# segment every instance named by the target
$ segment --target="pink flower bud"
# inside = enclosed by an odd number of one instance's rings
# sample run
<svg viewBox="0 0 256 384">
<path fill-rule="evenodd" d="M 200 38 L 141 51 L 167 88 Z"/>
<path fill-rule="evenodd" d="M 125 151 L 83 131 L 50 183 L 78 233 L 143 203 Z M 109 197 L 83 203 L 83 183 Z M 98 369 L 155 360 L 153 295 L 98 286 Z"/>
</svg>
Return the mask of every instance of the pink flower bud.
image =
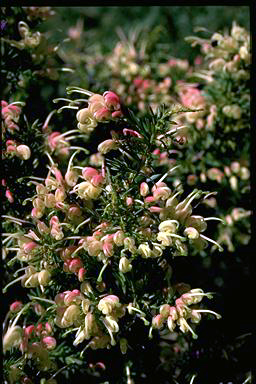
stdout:
<svg viewBox="0 0 256 384">
<path fill-rule="evenodd" d="M 79 269 L 83 267 L 83 264 L 81 259 L 79 258 L 76 258 L 72 259 L 69 265 L 69 270 L 74 273 L 76 273 L 80 270 Z"/>
<path fill-rule="evenodd" d="M 96 120 L 99 121 L 108 120 L 106 119 L 110 118 L 111 114 L 110 110 L 108 108 L 104 107 L 103 107 L 99 109 L 93 114 L 93 115 Z"/>
<path fill-rule="evenodd" d="M 63 182 L 63 177 L 61 173 L 58 169 L 55 168 L 54 171 L 55 176 L 57 181 L 61 183 Z"/>
<path fill-rule="evenodd" d="M 27 243 L 26 242 L 23 246 L 23 250 L 24 248 L 25 253 L 29 253 L 30 252 L 37 247 L 38 247 L 38 244 L 32 241 Z"/>
<path fill-rule="evenodd" d="M 41 212 L 41 210 L 37 208 L 33 208 L 31 212 L 31 217 L 34 218 L 40 219 L 43 215 L 44 214 L 42 210 Z"/>
<path fill-rule="evenodd" d="M 102 175 L 100 174 L 93 176 L 91 180 L 91 183 L 96 187 L 102 185 L 104 183 L 104 179 Z"/>
<path fill-rule="evenodd" d="M 103 251 L 105 256 L 107 257 L 111 257 L 113 255 L 114 251 L 113 244 L 109 242 L 104 242 L 103 247 Z"/>
<path fill-rule="evenodd" d="M 10 306 L 10 310 L 12 313 L 16 313 L 20 311 L 23 306 L 22 302 L 20 301 L 17 301 L 13 302 Z"/>
<path fill-rule="evenodd" d="M 34 325 L 30 325 L 26 327 L 25 330 L 25 334 L 29 339 L 32 335 L 34 331 L 35 333 L 35 327 Z"/>
<path fill-rule="evenodd" d="M 143 137 L 141 134 L 134 130 L 125 128 L 123 130 L 123 134 L 125 135 L 129 135 L 140 138 L 144 138 Z"/>
<path fill-rule="evenodd" d="M 98 175 L 99 173 L 95 168 L 89 167 L 85 167 L 82 171 L 82 175 L 85 180 L 90 181 L 93 177 Z"/>
<path fill-rule="evenodd" d="M 51 350 L 55 348 L 57 343 L 56 344 L 56 340 L 55 338 L 50 336 L 47 336 L 42 339 L 42 341 L 43 345 L 47 348 L 45 349 Z"/>
<path fill-rule="evenodd" d="M 148 195 L 147 194 L 149 193 L 149 187 L 147 183 L 146 182 L 142 182 L 140 185 L 140 195 L 144 197 Z"/>
<path fill-rule="evenodd" d="M 5 195 L 9 202 L 12 203 L 14 202 L 14 199 L 12 194 L 10 190 L 8 188 L 5 193 Z"/>
<path fill-rule="evenodd" d="M 163 208 L 155 206 L 151 206 L 149 209 L 150 212 L 153 213 L 160 213 L 163 209 Z"/>
<path fill-rule="evenodd" d="M 16 154 L 16 146 L 12 145 L 8 145 L 7 150 L 8 153 L 14 152 L 12 153 Z"/>
<path fill-rule="evenodd" d="M 111 116 L 113 117 L 111 118 L 117 118 L 122 116 L 123 114 L 121 110 L 116 111 L 112 112 Z"/>
<path fill-rule="evenodd" d="M 164 318 L 161 314 L 159 314 L 155 316 L 154 317 L 152 320 L 152 327 L 158 329 L 160 329 L 163 325 L 165 319 Z"/>
<path fill-rule="evenodd" d="M 148 203 L 154 202 L 155 200 L 154 196 L 148 196 L 145 198 L 145 202 Z"/>
<path fill-rule="evenodd" d="M 131 197 L 127 197 L 126 200 L 126 205 L 129 206 L 133 205 L 133 198 Z"/>
<path fill-rule="evenodd" d="M 107 107 L 111 109 L 118 110 L 120 109 L 120 100 L 118 96 L 118 95 L 111 91 L 106 91 L 108 92 L 104 92 L 103 96 Z"/>
<path fill-rule="evenodd" d="M 84 281 L 84 280 L 86 273 L 86 269 L 83 267 L 79 269 L 78 274 L 78 279 L 80 282 Z"/>
<path fill-rule="evenodd" d="M 50 220 L 50 226 L 56 225 L 59 224 L 59 220 L 57 216 L 52 216 Z"/>
</svg>

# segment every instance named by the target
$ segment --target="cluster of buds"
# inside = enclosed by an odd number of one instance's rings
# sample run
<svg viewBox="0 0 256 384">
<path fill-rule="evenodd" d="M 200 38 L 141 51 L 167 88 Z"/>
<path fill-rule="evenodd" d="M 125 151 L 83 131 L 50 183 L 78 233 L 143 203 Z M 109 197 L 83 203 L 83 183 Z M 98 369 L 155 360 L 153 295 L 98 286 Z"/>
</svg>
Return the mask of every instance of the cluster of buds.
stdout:
<svg viewBox="0 0 256 384">
<path fill-rule="evenodd" d="M 150 332 L 150 337 L 151 335 L 152 329 L 157 329 L 161 330 L 166 324 L 169 332 L 173 332 L 178 324 L 180 330 L 184 333 L 191 332 L 193 338 L 196 339 L 197 335 L 187 321 L 189 320 L 193 323 L 199 323 L 201 319 L 201 313 L 207 313 L 215 315 L 218 319 L 222 317 L 213 311 L 204 309 L 198 309 L 190 308 L 190 306 L 196 304 L 200 303 L 204 296 L 212 299 L 212 295 L 209 293 L 204 293 L 202 289 L 196 288 L 198 289 L 193 289 L 188 292 L 183 294 L 182 296 L 175 300 L 175 305 L 171 306 L 168 304 L 164 304 L 160 307 L 159 314 L 155 315 L 152 320 L 152 326 Z"/>
<path fill-rule="evenodd" d="M 42 287 L 46 286 L 50 283 L 51 277 L 49 270 L 43 269 L 39 272 L 36 271 L 36 268 L 31 265 L 30 265 L 26 267 L 25 273 L 22 278 L 21 283 L 23 287 L 28 288 L 34 288 L 39 286 L 40 285 Z"/>
<path fill-rule="evenodd" d="M 189 62 L 186 60 L 184 60 L 176 58 L 170 58 L 166 63 L 162 63 L 157 66 L 157 71 L 159 75 L 164 76 L 172 74 L 173 72 L 182 71 L 183 73 L 182 72 L 183 78 L 189 69 Z"/>
<path fill-rule="evenodd" d="M 2 100 L 1 103 L 1 114 L 3 121 L 2 128 L 4 133 L 6 129 L 13 134 L 15 131 L 19 131 L 19 126 L 16 124 L 19 120 L 21 112 L 21 108 L 17 105 L 16 104 L 18 103 L 12 103 L 8 104 L 6 101 Z"/>
<path fill-rule="evenodd" d="M 185 107 L 203 109 L 203 111 L 195 112 L 190 112 L 186 113 L 184 117 L 188 123 L 196 123 L 197 128 L 200 129 L 204 127 L 204 120 L 202 119 L 206 113 L 205 108 L 206 103 L 205 99 L 200 90 L 196 88 L 197 84 L 185 84 L 181 81 L 179 84 L 179 95 L 181 102 Z"/>
<path fill-rule="evenodd" d="M 222 109 L 223 114 L 226 116 L 235 120 L 239 120 L 241 118 L 242 114 L 242 110 L 240 106 L 236 104 L 231 104 L 233 105 L 225 105 Z"/>
<path fill-rule="evenodd" d="M 75 192 L 81 198 L 85 200 L 95 200 L 98 198 L 102 191 L 102 187 L 105 182 L 105 180 L 101 172 L 100 172 L 94 168 L 90 167 L 85 167 L 82 171 L 82 177 L 85 181 L 75 185 L 72 192 Z"/>
<path fill-rule="evenodd" d="M 126 82 L 130 82 L 136 76 L 140 73 L 144 76 L 148 75 L 150 72 L 150 67 L 146 64 L 139 65 L 138 61 L 143 63 L 145 59 L 144 53 L 137 51 L 133 44 L 119 41 L 116 45 L 111 55 L 107 59 L 107 64 L 111 70 L 114 76 L 120 77 L 124 78 Z"/>
<path fill-rule="evenodd" d="M 234 191 L 238 190 L 238 185 L 239 181 L 248 181 L 250 177 L 250 173 L 249 169 L 245 166 L 242 166 L 238 161 L 234 161 L 229 165 L 231 166 L 224 166 L 224 170 L 222 171 L 221 169 L 214 167 L 209 169 L 205 172 L 200 173 L 200 178 L 201 182 L 206 183 L 207 179 L 211 180 L 216 181 L 221 184 L 227 177 L 229 182 L 230 186 Z M 242 193 L 243 189 L 241 189 Z"/>
<path fill-rule="evenodd" d="M 92 132 L 95 128 L 99 122 L 108 121 L 113 119 L 120 118 L 122 114 L 119 96 L 115 93 L 111 91 L 106 91 L 103 95 L 97 94 L 93 94 L 89 97 L 88 102 L 88 107 L 82 109 L 78 111 L 76 117 L 78 121 L 78 125 L 77 126 L 80 131 L 88 134 Z"/>
<path fill-rule="evenodd" d="M 162 151 L 158 148 L 151 153 L 154 155 L 155 161 L 155 165 L 157 166 L 161 166 L 165 165 L 168 166 L 169 169 L 176 165 L 176 160 L 172 158 L 170 158 L 168 152 L 166 151 Z"/>
<path fill-rule="evenodd" d="M 117 333 L 119 330 L 118 319 L 124 316 L 126 311 L 126 307 L 119 302 L 119 298 L 115 295 L 107 295 L 100 300 L 97 307 L 102 313 L 106 317 L 103 317 L 102 321 L 108 332 L 110 336 L 111 340 L 111 345 L 115 345 L 116 343 L 113 336 L 113 333 Z"/>
<path fill-rule="evenodd" d="M 16 156 L 22 160 L 28 160 L 31 156 L 31 152 L 30 148 L 27 145 L 21 144 L 19 146 L 15 140 L 7 140 L 6 143 L 6 153 L 7 153 L 13 156 Z"/>
<path fill-rule="evenodd" d="M 187 196 L 183 201 L 179 202 L 177 196 L 183 192 L 179 191 L 173 194 L 170 188 L 164 182 L 160 181 L 155 184 L 152 189 L 153 195 L 147 196 L 145 191 L 145 203 L 156 204 L 149 207 L 149 212 L 158 214 L 161 221 L 158 227 L 159 231 L 157 235 L 157 239 L 160 243 L 162 250 L 167 246 L 174 246 L 178 252 L 178 254 L 187 255 L 187 247 L 184 243 L 188 238 L 195 248 L 201 250 L 207 246 L 207 240 L 219 246 L 215 241 L 201 234 L 207 229 L 207 219 L 210 220 L 210 218 L 206 219 L 201 216 L 192 215 L 192 208 L 191 204 L 193 200 L 201 196 L 201 191 L 196 189 Z M 182 227 L 184 233 L 180 232 Z M 144 189 L 149 192 L 149 188 Z M 219 220 L 216 218 L 211 218 L 212 219 Z"/>
<path fill-rule="evenodd" d="M 29 27 L 25 22 L 21 21 L 20 21 L 18 25 L 18 29 L 21 37 L 22 38 L 18 43 L 20 48 L 36 48 L 40 43 L 41 39 L 41 35 L 38 31 L 34 33 L 32 32 L 31 31 Z"/>
<path fill-rule="evenodd" d="M 73 273 L 77 276 L 79 281 L 81 282 L 85 279 L 86 270 L 80 257 L 72 257 L 72 255 L 75 251 L 77 248 L 77 246 L 69 246 L 65 248 L 63 248 L 60 252 L 60 256 L 61 258 L 64 262 L 63 269 L 64 271 L 69 273 Z"/>
<path fill-rule="evenodd" d="M 66 157 L 69 155 L 70 149 L 70 145 L 69 143 L 63 135 L 62 136 L 60 132 L 52 132 L 51 134 L 47 136 L 47 144 L 50 149 L 51 152 L 55 152 L 56 155 L 62 157 Z"/>
<path fill-rule="evenodd" d="M 8 187 L 5 179 L 2 179 L 2 183 L 1 181 L 2 186 L 6 188 L 5 193 L 5 195 L 9 202 L 12 203 L 14 202 L 14 198 L 12 193 Z"/>
<path fill-rule="evenodd" d="M 225 220 L 225 221 L 229 226 L 233 226 L 236 222 L 248 217 L 250 217 L 250 216 L 252 212 L 248 210 L 242 209 L 244 208 L 239 208 L 237 207 L 232 210 L 230 214 L 226 215 Z"/>
</svg>

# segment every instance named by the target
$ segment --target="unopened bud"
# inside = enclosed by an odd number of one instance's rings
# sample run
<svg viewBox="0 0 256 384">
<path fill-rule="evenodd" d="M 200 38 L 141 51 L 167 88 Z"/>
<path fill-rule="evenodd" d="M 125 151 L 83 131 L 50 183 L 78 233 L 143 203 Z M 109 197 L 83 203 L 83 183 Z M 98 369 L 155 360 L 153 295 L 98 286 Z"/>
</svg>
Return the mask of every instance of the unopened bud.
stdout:
<svg viewBox="0 0 256 384">
<path fill-rule="evenodd" d="M 27 160 L 29 159 L 31 155 L 31 151 L 29 147 L 25 145 L 19 145 L 16 149 L 16 153 L 18 157 L 19 157 L 23 160 Z"/>
</svg>

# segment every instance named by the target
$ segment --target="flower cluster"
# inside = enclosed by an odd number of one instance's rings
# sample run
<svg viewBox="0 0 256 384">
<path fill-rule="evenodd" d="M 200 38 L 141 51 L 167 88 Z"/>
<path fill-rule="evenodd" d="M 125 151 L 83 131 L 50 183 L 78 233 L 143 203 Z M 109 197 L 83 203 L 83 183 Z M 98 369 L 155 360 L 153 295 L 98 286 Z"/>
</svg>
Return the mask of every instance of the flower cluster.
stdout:
<svg viewBox="0 0 256 384">
<path fill-rule="evenodd" d="M 115 93 L 111 91 L 106 91 L 103 95 L 97 94 L 92 94 L 88 99 L 88 107 L 79 110 L 76 117 L 78 121 L 78 125 L 77 126 L 80 131 L 86 133 L 91 133 L 97 125 L 100 122 L 118 118 L 122 116 L 122 114 L 119 96 Z"/>
<path fill-rule="evenodd" d="M 17 123 L 19 120 L 21 112 L 21 108 L 16 104 L 20 104 L 18 103 L 12 103 L 8 104 L 6 101 L 2 100 L 1 103 L 1 114 L 3 121 L 2 126 L 2 130 L 3 134 L 7 129 L 10 133 L 14 133 L 15 131 L 19 131 L 19 125 L 18 127 Z"/>
<path fill-rule="evenodd" d="M 220 315 L 210 310 L 190 308 L 190 306 L 196 304 L 200 303 L 203 297 L 205 296 L 212 299 L 212 295 L 209 293 L 204 293 L 202 289 L 191 289 L 190 291 L 185 293 L 180 297 L 175 300 L 175 305 L 171 306 L 168 304 L 162 304 L 159 310 L 159 314 L 155 315 L 152 320 L 152 329 L 157 329 L 161 330 L 166 324 L 169 331 L 173 333 L 177 325 L 183 333 L 191 332 L 194 339 L 198 338 L 191 326 L 189 325 L 188 320 L 196 324 L 200 322 L 201 318 L 201 313 L 209 313 L 214 315 L 218 318 L 220 318 Z"/>
</svg>

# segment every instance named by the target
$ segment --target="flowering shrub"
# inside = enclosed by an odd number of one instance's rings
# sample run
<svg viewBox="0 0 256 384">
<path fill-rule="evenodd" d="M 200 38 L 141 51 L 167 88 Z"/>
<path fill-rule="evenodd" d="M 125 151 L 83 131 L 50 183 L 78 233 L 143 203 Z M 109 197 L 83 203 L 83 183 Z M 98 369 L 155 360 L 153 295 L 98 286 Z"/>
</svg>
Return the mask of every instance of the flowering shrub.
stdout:
<svg viewBox="0 0 256 384">
<path fill-rule="evenodd" d="M 34 70 L 24 83 L 23 59 L 19 73 L 22 82 L 5 87 L 1 104 L 3 153 L 5 173 L 1 183 L 5 193 L 3 224 L 4 295 L 9 297 L 3 325 L 4 383 L 29 383 L 52 384 L 69 381 L 79 375 L 93 383 L 136 383 L 158 378 L 159 364 L 168 374 L 161 373 L 160 381 L 183 378 L 192 383 L 196 377 L 194 368 L 187 368 L 186 362 L 196 349 L 196 358 L 202 353 L 198 347 L 203 327 L 211 327 L 218 332 L 218 323 L 206 321 L 212 318 L 221 319 L 222 311 L 210 309 L 218 306 L 218 291 L 224 285 L 217 273 L 215 286 L 207 283 L 199 275 L 210 276 L 212 263 L 221 258 L 225 267 L 226 256 L 246 246 L 250 239 L 250 222 L 251 206 L 248 199 L 250 189 L 249 150 L 249 88 L 251 57 L 249 32 L 234 23 L 229 35 L 216 33 L 209 39 L 189 36 L 188 41 L 201 46 L 202 56 L 198 56 L 193 65 L 186 60 L 168 56 L 164 59 L 146 48 L 150 41 L 137 39 L 137 33 L 131 34 L 129 40 L 123 34 L 110 55 L 96 52 L 94 57 L 80 52 L 83 29 L 83 21 L 67 31 L 71 52 L 49 45 L 50 55 L 47 59 L 44 33 L 35 30 L 35 21 L 47 19 L 54 14 L 50 7 L 21 7 L 14 10 L 18 20 L 16 34 L 9 28 L 13 21 L 7 8 L 4 12 L 10 24 L 2 41 L 6 58 L 15 51 L 21 58 L 25 51 Z M 92 82 L 90 90 L 74 86 L 67 86 L 67 98 L 57 92 L 52 103 L 63 105 L 54 110 L 49 102 L 37 120 L 29 116 L 30 96 L 29 82 L 44 73 L 63 88 L 57 67 L 58 58 L 62 59 L 72 75 L 84 78 L 84 83 L 89 83 L 92 69 L 99 82 Z M 42 100 L 40 94 L 36 104 L 41 111 Z M 179 376 L 182 368 L 190 373 Z M 79 63 L 85 66 L 80 73 Z M 113 371 L 113 360 L 118 364 Z"/>
</svg>

